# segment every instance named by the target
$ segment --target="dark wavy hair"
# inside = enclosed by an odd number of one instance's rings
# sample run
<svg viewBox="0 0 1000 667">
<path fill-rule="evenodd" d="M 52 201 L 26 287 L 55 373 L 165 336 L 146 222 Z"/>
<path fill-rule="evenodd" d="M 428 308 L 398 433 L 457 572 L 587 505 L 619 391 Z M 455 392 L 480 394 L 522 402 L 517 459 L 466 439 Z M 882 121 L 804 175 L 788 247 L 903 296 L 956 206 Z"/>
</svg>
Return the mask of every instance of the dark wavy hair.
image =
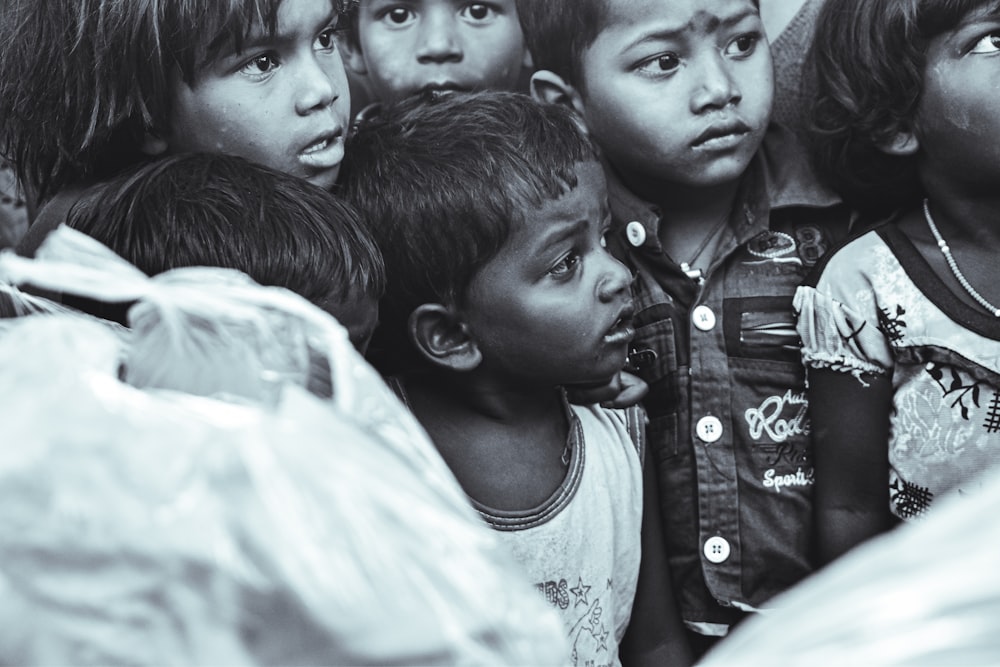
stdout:
<svg viewBox="0 0 1000 667">
<path fill-rule="evenodd" d="M 998 0 L 826 0 L 816 21 L 816 32 L 806 60 L 805 83 L 811 99 L 807 125 L 807 139 L 818 174 L 858 210 L 878 217 L 915 204 L 922 195 L 917 172 L 917 156 L 892 156 L 881 150 L 899 132 L 911 132 L 923 87 L 923 75 L 928 45 L 933 38 L 956 27 L 969 12 L 984 5 L 1000 8 Z"/>
<path fill-rule="evenodd" d="M 262 285 L 284 287 L 323 307 L 353 303 L 361 296 L 377 300 L 384 290 L 384 268 L 381 255 L 356 210 L 329 192 L 302 179 L 237 157 L 223 154 L 193 153 L 167 156 L 126 171 L 88 191 L 68 212 L 66 224 L 96 239 L 150 276 L 185 266 L 211 266 L 238 269 Z"/>
<path fill-rule="evenodd" d="M 0 151 L 14 164 L 19 180 L 41 200 L 67 185 L 101 179 L 146 158 L 139 149 L 145 131 L 165 127 L 171 110 L 171 86 L 175 76 L 190 84 L 199 68 L 216 57 L 224 46 L 239 49 L 253 30 L 273 33 L 282 0 L 4 0 L 0 5 Z M 332 8 L 341 9 L 348 0 L 329 0 Z"/>
<path fill-rule="evenodd" d="M 577 163 L 598 159 L 597 150 L 568 108 L 538 102 L 521 93 L 489 91 L 485 92 L 418 95 L 385 107 L 373 118 L 364 122 L 348 141 L 341 171 L 341 194 L 360 210 L 383 254 L 387 273 L 386 294 L 380 311 L 381 325 L 371 350 L 406 350 L 410 344 L 405 337 L 406 323 L 413 310 L 423 303 L 463 304 L 467 287 L 479 269 L 499 252 L 516 225 L 521 224 L 535 208 L 575 187 Z"/>
</svg>

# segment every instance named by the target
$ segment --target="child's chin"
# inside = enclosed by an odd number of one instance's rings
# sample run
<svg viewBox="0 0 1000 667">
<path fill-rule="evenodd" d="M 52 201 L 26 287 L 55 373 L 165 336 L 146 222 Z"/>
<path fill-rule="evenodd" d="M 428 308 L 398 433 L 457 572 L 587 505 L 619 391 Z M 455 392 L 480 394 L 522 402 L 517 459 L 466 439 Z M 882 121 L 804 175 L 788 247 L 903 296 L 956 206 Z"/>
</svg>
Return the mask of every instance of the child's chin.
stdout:
<svg viewBox="0 0 1000 667">
<path fill-rule="evenodd" d="M 331 190 L 336 182 L 339 171 L 339 164 L 338 166 L 306 177 L 306 180 L 315 185 L 325 190 Z"/>
</svg>

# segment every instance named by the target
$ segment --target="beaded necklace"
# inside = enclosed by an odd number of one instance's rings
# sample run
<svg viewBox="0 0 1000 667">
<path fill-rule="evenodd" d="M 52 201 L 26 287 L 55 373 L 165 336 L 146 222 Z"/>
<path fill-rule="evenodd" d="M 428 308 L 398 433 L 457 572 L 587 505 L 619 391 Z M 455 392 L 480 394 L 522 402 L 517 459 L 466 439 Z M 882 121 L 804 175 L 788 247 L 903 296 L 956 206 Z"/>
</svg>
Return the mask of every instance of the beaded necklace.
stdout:
<svg viewBox="0 0 1000 667">
<path fill-rule="evenodd" d="M 974 289 L 959 268 L 948 245 L 942 237 L 931 215 L 927 199 L 923 199 L 923 209 L 925 218 L 950 269 L 958 282 L 974 300 L 989 311 L 996 317 L 1000 318 L 1000 308 L 992 304 Z"/>
</svg>

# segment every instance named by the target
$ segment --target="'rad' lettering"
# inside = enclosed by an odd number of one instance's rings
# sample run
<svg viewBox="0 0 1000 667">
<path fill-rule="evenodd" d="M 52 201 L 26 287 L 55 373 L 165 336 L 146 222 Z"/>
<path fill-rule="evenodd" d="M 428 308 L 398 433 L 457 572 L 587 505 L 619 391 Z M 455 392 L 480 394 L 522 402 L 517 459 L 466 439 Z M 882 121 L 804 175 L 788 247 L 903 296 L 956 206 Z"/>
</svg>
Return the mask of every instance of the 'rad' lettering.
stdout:
<svg viewBox="0 0 1000 667">
<path fill-rule="evenodd" d="M 808 402 L 803 392 L 794 393 L 789 389 L 783 396 L 770 396 L 757 408 L 750 408 L 745 411 L 745 418 L 749 428 L 750 436 L 755 440 L 759 440 L 764 433 L 775 442 L 783 442 L 792 436 L 809 434 L 809 422 L 807 416 Z M 793 417 L 787 419 L 780 417 L 787 406 L 798 406 L 796 413 Z"/>
</svg>

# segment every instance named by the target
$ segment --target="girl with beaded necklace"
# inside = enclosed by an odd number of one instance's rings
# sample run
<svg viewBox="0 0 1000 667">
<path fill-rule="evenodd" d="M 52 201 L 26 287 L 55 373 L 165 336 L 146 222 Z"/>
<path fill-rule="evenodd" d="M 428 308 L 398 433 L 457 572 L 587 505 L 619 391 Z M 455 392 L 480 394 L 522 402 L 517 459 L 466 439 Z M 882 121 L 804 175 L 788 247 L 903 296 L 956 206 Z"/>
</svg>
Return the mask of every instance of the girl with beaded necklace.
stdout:
<svg viewBox="0 0 1000 667">
<path fill-rule="evenodd" d="M 808 373 L 810 413 L 815 442 L 817 555 L 825 563 L 898 522 L 920 518 L 943 493 L 975 494 L 979 486 L 978 473 L 1000 459 L 1000 229 L 1000 108 L 995 99 L 1000 85 L 1000 0 L 827 0 L 807 64 L 813 80 L 812 149 L 819 170 L 864 219 L 880 221 L 824 259 L 794 298 Z"/>
</svg>

